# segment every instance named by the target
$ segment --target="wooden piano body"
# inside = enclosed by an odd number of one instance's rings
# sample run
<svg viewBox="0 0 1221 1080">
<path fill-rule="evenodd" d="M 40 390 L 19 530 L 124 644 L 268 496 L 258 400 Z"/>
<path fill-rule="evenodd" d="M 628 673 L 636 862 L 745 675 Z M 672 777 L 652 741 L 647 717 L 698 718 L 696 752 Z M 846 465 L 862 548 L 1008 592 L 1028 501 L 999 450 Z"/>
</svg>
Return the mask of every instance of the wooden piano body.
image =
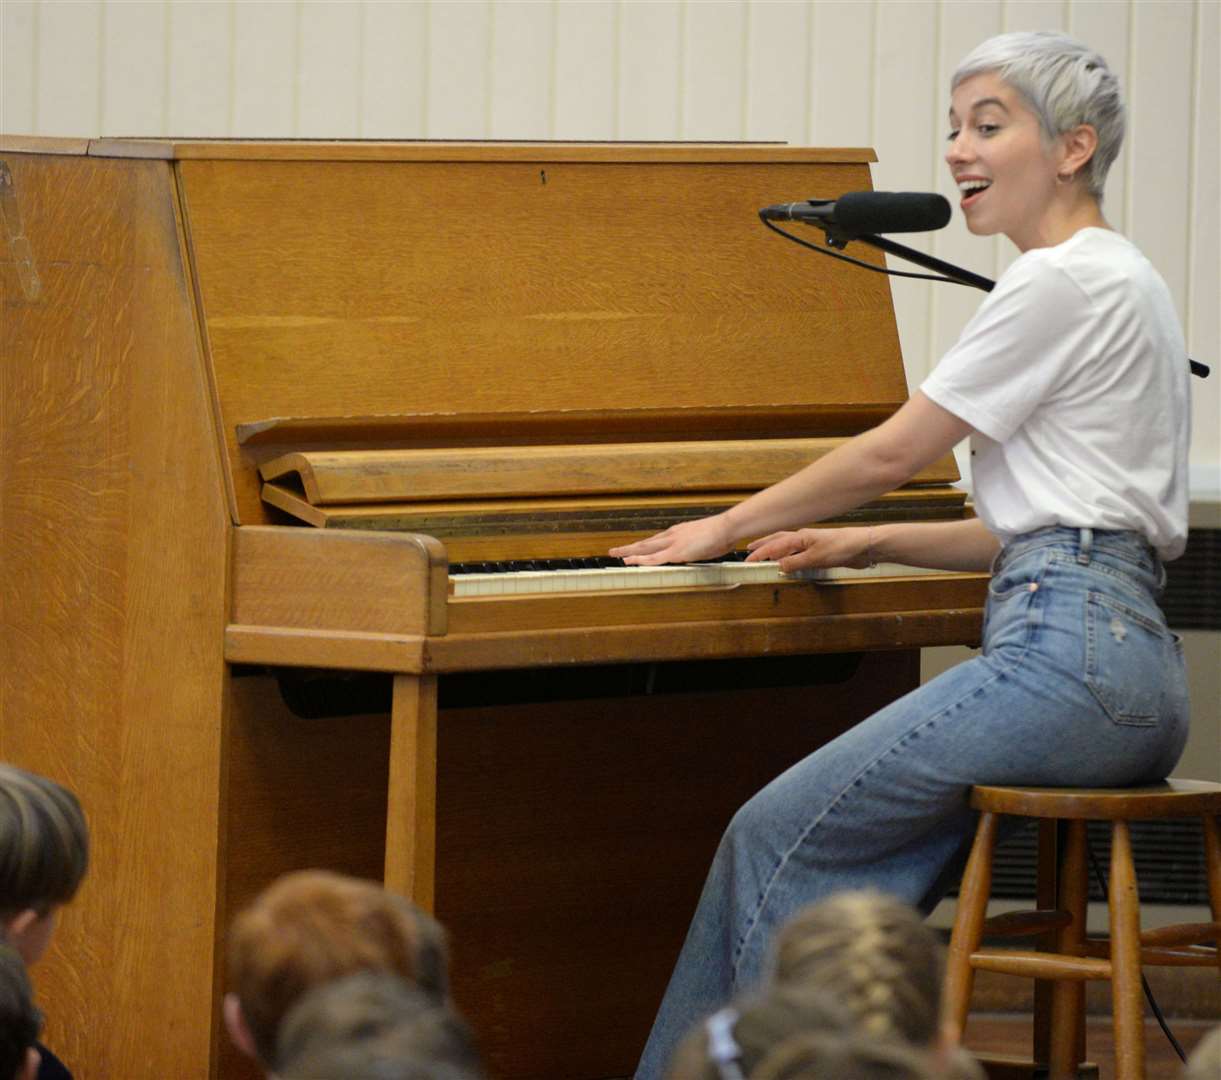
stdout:
<svg viewBox="0 0 1221 1080">
<path fill-rule="evenodd" d="M 36 978 L 51 1041 L 81 1077 L 252 1075 L 219 1030 L 226 925 L 235 911 L 281 871 L 316 864 L 386 880 L 435 910 L 452 932 L 454 988 L 498 1076 L 594 1077 L 629 1073 L 648 1027 L 722 826 L 739 802 L 781 768 L 917 683 L 919 647 L 975 639 L 983 591 L 975 577 L 451 599 L 445 562 L 591 554 L 673 517 L 723 505 L 894 410 L 907 395 L 886 279 L 784 245 L 754 220 L 759 205 L 868 187 L 871 153 L 770 147 L 91 141 L 0 139 L 0 552 L 0 755 L 68 782 L 83 798 L 95 838 L 91 871 Z M 948 461 L 862 514 L 865 518 L 961 514 Z"/>
</svg>

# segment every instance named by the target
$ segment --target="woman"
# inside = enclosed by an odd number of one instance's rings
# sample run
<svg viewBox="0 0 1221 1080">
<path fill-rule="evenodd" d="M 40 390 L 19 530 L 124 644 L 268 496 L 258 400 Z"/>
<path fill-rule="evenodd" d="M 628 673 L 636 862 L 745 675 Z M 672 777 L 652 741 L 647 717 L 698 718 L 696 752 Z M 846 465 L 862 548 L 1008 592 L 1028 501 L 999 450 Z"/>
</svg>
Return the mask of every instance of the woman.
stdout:
<svg viewBox="0 0 1221 1080">
<path fill-rule="evenodd" d="M 680 525 L 611 553 L 640 566 L 711 558 L 752 536 L 751 559 L 779 559 L 782 570 L 886 561 L 953 570 L 992 570 L 981 653 L 874 715 L 777 778 L 738 812 L 723 839 L 637 1075 L 656 1079 L 687 1026 L 757 979 L 770 937 L 802 905 L 847 888 L 876 887 L 929 910 L 954 876 L 955 860 L 974 826 L 966 795 L 972 784 L 1128 785 L 1159 780 L 1175 765 L 1186 737 L 1187 700 L 1181 652 L 1157 605 L 1164 560 L 1179 556 L 1186 542 L 1188 410 L 1185 342 L 1166 285 L 1134 246 L 1110 228 L 1101 211 L 1102 184 L 1123 138 L 1123 108 L 1115 79 L 1100 56 L 1061 34 L 1017 33 L 989 39 L 965 59 L 953 77 L 947 162 L 961 193 L 961 209 L 973 234 L 1009 236 L 1021 252 L 930 378 L 892 418 L 792 476 L 716 516 Z M 900 485 L 967 436 L 971 441 L 977 519 L 960 522 L 777 532 L 843 513 Z"/>
</svg>

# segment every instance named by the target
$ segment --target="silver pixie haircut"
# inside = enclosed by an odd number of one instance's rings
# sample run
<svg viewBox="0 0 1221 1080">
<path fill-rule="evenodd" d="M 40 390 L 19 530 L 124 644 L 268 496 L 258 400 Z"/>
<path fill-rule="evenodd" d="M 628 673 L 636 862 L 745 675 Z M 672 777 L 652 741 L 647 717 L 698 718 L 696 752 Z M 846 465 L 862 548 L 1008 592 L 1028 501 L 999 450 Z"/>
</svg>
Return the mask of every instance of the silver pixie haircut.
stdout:
<svg viewBox="0 0 1221 1080">
<path fill-rule="evenodd" d="M 951 90 L 975 75 L 993 71 L 1019 93 L 1038 117 L 1047 141 L 1084 123 L 1092 126 L 1098 135 L 1098 147 L 1082 171 L 1089 191 L 1101 202 L 1106 176 L 1121 147 L 1125 131 L 1125 110 L 1117 79 L 1101 55 L 1067 35 L 1058 32 L 1038 31 L 1005 33 L 984 41 L 963 59 L 951 79 Z"/>
</svg>

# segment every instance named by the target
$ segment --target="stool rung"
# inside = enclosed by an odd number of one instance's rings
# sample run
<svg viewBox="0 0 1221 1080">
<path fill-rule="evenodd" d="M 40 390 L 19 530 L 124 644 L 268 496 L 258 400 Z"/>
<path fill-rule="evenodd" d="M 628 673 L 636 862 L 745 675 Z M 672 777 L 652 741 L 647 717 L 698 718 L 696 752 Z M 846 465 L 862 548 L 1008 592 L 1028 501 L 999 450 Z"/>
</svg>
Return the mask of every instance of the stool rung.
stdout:
<svg viewBox="0 0 1221 1080">
<path fill-rule="evenodd" d="M 1221 963 L 1217 950 L 1210 947 L 1188 945 L 1176 947 L 1149 947 L 1141 949 L 1141 966 L 1190 966 L 1213 967 Z M 1093 957 L 1110 958 L 1110 939 L 1091 939 L 1085 943 L 1085 952 L 1087 956 Z"/>
<path fill-rule="evenodd" d="M 1140 936 L 1141 946 L 1160 947 L 1173 947 L 1187 945 L 1196 945 L 1206 942 L 1221 942 L 1221 923 L 1212 922 L 1208 923 L 1179 924 L 1143 931 Z"/>
<path fill-rule="evenodd" d="M 983 949 L 970 954 L 970 963 L 973 968 L 1026 977 L 1043 979 L 1094 980 L 1110 979 L 1112 975 L 1112 965 L 1108 960 L 1054 953 L 1016 950 L 1001 950 Z"/>
<path fill-rule="evenodd" d="M 1002 938 L 1031 936 L 1066 927 L 1072 924 L 1072 917 L 1069 912 L 1058 910 L 1027 910 L 1002 913 L 986 920 L 983 927 L 983 934 L 988 937 L 998 937 Z"/>
</svg>

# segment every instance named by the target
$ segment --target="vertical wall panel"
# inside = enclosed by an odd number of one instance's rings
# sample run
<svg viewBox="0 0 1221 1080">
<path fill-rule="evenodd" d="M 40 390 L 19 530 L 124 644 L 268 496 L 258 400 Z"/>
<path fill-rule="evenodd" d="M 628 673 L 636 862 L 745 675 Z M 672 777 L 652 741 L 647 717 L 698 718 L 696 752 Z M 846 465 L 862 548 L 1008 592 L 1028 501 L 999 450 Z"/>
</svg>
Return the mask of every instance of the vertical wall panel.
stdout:
<svg viewBox="0 0 1221 1080">
<path fill-rule="evenodd" d="M 430 65 L 427 48 L 430 8 L 427 3 L 404 4 L 367 1 L 363 4 L 364 16 L 362 67 L 362 100 L 361 133 L 364 137 L 387 139 L 421 138 L 426 134 L 426 104 Z"/>
<path fill-rule="evenodd" d="M 1128 184 L 1129 235 L 1162 273 L 1175 297 L 1181 319 L 1185 314 L 1188 222 L 1189 212 L 1187 137 L 1191 124 L 1191 65 L 1194 12 L 1191 0 L 1164 0 L 1156 5 L 1137 4 L 1133 12 L 1132 84 L 1149 90 L 1133 101 L 1130 111 L 1132 141 L 1134 148 Z"/>
<path fill-rule="evenodd" d="M 303 137 L 332 138 L 351 137 L 360 130 L 363 83 L 361 73 L 364 5 L 343 0 L 310 0 L 300 8 L 300 43 L 297 70 L 295 133 Z"/>
<path fill-rule="evenodd" d="M 434 138 L 487 138 L 490 117 L 488 97 L 491 37 L 493 30 L 490 4 L 481 2 L 458 3 L 434 2 L 429 4 L 429 83 L 427 91 L 426 136 Z"/>
<path fill-rule="evenodd" d="M 1067 31 L 1102 54 L 1120 82 L 1122 92 L 1130 97 L 1132 89 L 1129 71 L 1129 22 L 1132 5 L 1111 0 L 1077 0 L 1070 8 Z M 1130 141 L 1130 131 L 1118 156 L 1111 168 L 1104 193 L 1104 213 L 1112 226 L 1127 234 L 1126 205 L 1126 179 Z"/>
<path fill-rule="evenodd" d="M 748 34 L 747 5 L 739 0 L 721 0 L 715 3 L 688 3 L 686 11 L 686 64 L 683 96 L 684 110 L 682 133 L 684 138 L 699 140 L 737 140 L 745 137 L 745 118 L 746 58 L 749 45 Z"/>
<path fill-rule="evenodd" d="M 66 0 L 58 3 L 40 4 L 36 63 L 38 78 L 36 90 L 37 112 L 35 119 L 38 135 L 97 136 L 100 128 L 100 107 L 102 89 L 101 42 L 103 22 L 103 5 L 95 0 Z"/>
<path fill-rule="evenodd" d="M 807 128 L 810 122 L 808 64 L 811 44 L 810 25 L 811 3 L 754 3 L 748 8 L 750 48 L 746 130 L 750 139 L 785 141 L 797 145 L 805 145 Z"/>
<path fill-rule="evenodd" d="M 938 5 L 930 0 L 889 0 L 877 6 L 877 44 L 873 124 L 879 161 L 874 171 L 874 186 L 880 190 L 928 190 L 935 182 L 932 162 L 942 125 L 933 126 L 938 102 L 944 94 L 935 83 L 939 70 L 937 59 Z M 927 282 L 892 277 L 891 286 L 909 382 L 917 381 L 927 366 L 928 336 L 931 287 Z M 916 234 L 903 239 L 911 247 L 928 251 L 930 234 Z M 888 263 L 896 269 L 911 269 L 910 264 L 891 258 Z"/>
<path fill-rule="evenodd" d="M 155 136 L 165 133 L 168 117 L 166 94 L 167 84 L 167 4 L 147 3 L 107 3 L 105 16 L 102 72 L 103 80 L 101 134 L 105 136 Z"/>
<path fill-rule="evenodd" d="M 0 4 L 0 133 L 31 133 L 35 131 L 36 95 L 36 70 L 38 23 L 38 6 L 26 0 L 7 0 Z"/>
<path fill-rule="evenodd" d="M 618 80 L 620 89 L 618 138 L 640 140 L 673 139 L 680 135 L 680 88 L 683 77 L 685 54 L 681 34 L 683 6 L 674 0 L 657 0 L 651 3 L 622 3 L 619 9 L 620 28 L 619 45 L 620 67 Z"/>
<path fill-rule="evenodd" d="M 180 0 L 168 6 L 168 92 L 167 129 L 163 134 L 178 136 L 221 136 L 229 133 L 234 60 L 232 48 L 235 15 L 232 3 L 219 3 L 212 0 Z"/>
<path fill-rule="evenodd" d="M 554 71 L 556 6 L 532 0 L 505 0 L 494 7 L 494 26 L 490 81 L 490 137 L 509 139 L 545 139 L 551 135 Z"/>
<path fill-rule="evenodd" d="M 555 69 L 552 133 L 558 139 L 614 139 L 616 134 L 617 98 L 618 92 L 619 22 L 618 5 L 611 0 L 591 0 L 583 4 L 558 3 L 556 16 Z"/>
<path fill-rule="evenodd" d="M 810 145 L 854 147 L 873 145 L 874 47 L 875 3 L 871 0 L 848 4 L 835 0 L 819 0 L 813 6 L 811 18 L 811 120 L 808 140 Z"/>
<path fill-rule="evenodd" d="M 1068 6 L 1063 0 L 1009 0 L 1004 6 L 1004 31 L 1031 30 L 1064 30 Z"/>
<path fill-rule="evenodd" d="M 981 42 L 1001 31 L 1002 6 L 999 0 L 989 0 L 968 5 L 959 5 L 943 16 L 940 29 L 939 64 L 935 90 L 934 134 L 932 156 L 933 189 L 945 195 L 954 209 L 949 227 L 933 235 L 931 249 L 937 256 L 966 269 L 991 277 L 995 274 L 995 247 L 991 241 L 973 235 L 967 230 L 959 205 L 959 194 L 944 159 L 949 129 L 950 80 L 962 59 Z M 908 358 L 909 372 L 916 386 L 954 342 L 985 296 L 981 290 L 933 283 L 930 287 L 930 332 L 923 370 L 916 370 L 918 357 Z"/>
<path fill-rule="evenodd" d="M 1196 464 L 1195 487 L 1221 497 L 1221 251 L 1217 242 L 1221 232 L 1221 141 L 1218 137 L 1217 101 L 1221 101 L 1221 5 L 1207 0 L 1197 4 L 1193 66 L 1193 122 L 1188 144 L 1194 151 L 1190 173 L 1187 317 L 1186 330 L 1189 352 L 1214 369 L 1207 380 L 1192 379 L 1193 403 L 1193 460 Z"/>
<path fill-rule="evenodd" d="M 299 52 L 300 9 L 298 3 L 279 3 L 274 0 L 244 0 L 234 5 L 233 105 L 229 134 L 240 137 L 289 137 L 295 135 L 297 65 Z"/>
</svg>

